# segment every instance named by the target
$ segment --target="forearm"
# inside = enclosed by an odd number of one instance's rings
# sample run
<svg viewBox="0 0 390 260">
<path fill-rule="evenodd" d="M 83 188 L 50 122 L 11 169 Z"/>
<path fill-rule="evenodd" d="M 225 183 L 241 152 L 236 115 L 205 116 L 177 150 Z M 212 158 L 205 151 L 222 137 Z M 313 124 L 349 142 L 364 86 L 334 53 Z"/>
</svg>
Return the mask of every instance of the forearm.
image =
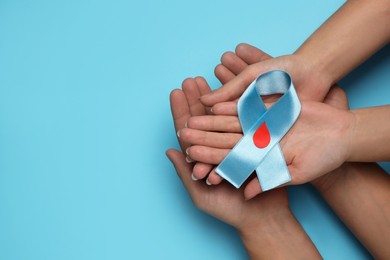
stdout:
<svg viewBox="0 0 390 260">
<path fill-rule="evenodd" d="M 279 214 L 273 218 L 262 222 L 262 224 L 258 226 L 250 227 L 244 230 L 239 230 L 240 236 L 251 260 L 252 259 L 322 259 L 312 242 L 293 215 L 289 210 L 284 214 Z"/>
<path fill-rule="evenodd" d="M 346 161 L 359 162 L 367 162 L 386 161 L 390 160 L 390 105 L 382 106 L 359 109 L 351 111 L 354 118 L 354 125 L 350 127 L 352 128 L 349 140 L 349 155 Z"/>
<path fill-rule="evenodd" d="M 390 235 L 390 176 L 385 173 L 377 164 L 359 163 L 348 163 L 336 170 L 312 182 L 330 206 L 341 219 L 365 246 L 376 259 L 390 259 L 390 249 L 387 242 Z"/>
<path fill-rule="evenodd" d="M 311 75 L 321 81 L 326 83 L 329 88 L 336 82 L 348 73 L 378 50 L 389 42 L 390 38 L 390 0 L 352 0 L 347 2 L 334 14 L 297 50 L 295 54 L 304 60 L 307 65 L 312 72 Z"/>
</svg>

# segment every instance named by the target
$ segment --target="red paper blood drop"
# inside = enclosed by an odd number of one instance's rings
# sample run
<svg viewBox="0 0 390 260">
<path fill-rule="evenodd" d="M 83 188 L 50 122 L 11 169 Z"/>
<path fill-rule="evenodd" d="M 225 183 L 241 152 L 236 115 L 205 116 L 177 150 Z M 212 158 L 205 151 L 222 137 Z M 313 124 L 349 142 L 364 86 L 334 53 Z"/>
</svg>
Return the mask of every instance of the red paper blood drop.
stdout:
<svg viewBox="0 0 390 260">
<path fill-rule="evenodd" d="M 265 122 L 255 131 L 255 132 L 253 136 L 253 141 L 257 148 L 263 148 L 267 147 L 270 142 L 271 138 L 270 134 Z"/>
</svg>

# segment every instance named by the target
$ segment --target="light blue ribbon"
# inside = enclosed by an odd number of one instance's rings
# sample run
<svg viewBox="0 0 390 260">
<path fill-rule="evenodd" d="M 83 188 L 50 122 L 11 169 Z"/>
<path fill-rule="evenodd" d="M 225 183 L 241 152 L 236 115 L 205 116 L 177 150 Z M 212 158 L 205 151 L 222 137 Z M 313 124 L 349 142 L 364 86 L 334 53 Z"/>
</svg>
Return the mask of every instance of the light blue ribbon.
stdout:
<svg viewBox="0 0 390 260">
<path fill-rule="evenodd" d="M 261 75 L 253 82 L 250 85 L 240 98 L 237 106 L 239 118 L 244 134 L 242 138 L 220 164 L 216 169 L 217 173 L 237 188 L 256 170 L 262 190 L 264 191 L 272 189 L 280 185 L 291 181 L 291 179 L 279 142 L 292 126 L 298 117 L 301 109 L 301 105 L 291 79 L 290 75 L 286 72 L 278 70 L 273 70 Z M 254 143 L 253 136 L 256 131 L 264 122 L 270 132 L 271 138 L 269 144 L 263 148 L 258 148 Z M 278 101 L 267 110 L 260 96 L 261 95 L 270 95 L 273 94 L 283 94 Z"/>
</svg>

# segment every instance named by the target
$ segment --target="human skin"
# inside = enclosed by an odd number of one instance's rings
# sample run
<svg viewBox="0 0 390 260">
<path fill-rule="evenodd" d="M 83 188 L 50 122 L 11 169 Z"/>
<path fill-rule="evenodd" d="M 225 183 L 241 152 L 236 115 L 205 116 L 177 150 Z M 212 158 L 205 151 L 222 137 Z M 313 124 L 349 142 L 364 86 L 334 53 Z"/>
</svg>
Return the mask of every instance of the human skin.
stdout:
<svg viewBox="0 0 390 260">
<path fill-rule="evenodd" d="M 390 123 L 390 106 L 384 106 L 371 108 L 359 109 L 352 111 L 336 108 L 323 102 L 303 101 L 300 115 L 292 127 L 282 139 L 280 143 L 292 180 L 289 184 L 299 184 L 311 181 L 339 167 L 346 161 L 374 162 L 390 160 Z M 238 116 L 214 116 L 190 118 L 187 128 L 181 130 L 180 139 L 192 144 L 186 151 L 187 155 L 192 159 L 199 162 L 218 165 L 226 156 L 242 136 Z M 222 133 L 213 131 L 222 131 Z"/>
<path fill-rule="evenodd" d="M 264 72 L 274 69 L 286 70 L 292 77 L 299 96 L 301 100 L 323 101 L 332 85 L 390 41 L 390 0 L 349 0 L 333 15 L 293 54 L 254 63 L 242 70 L 237 76 L 209 95 L 202 96 L 201 101 L 207 106 L 212 106 L 221 102 L 231 101 L 238 98 L 255 78 Z M 227 53 L 225 58 L 229 59 L 232 53 Z M 244 64 L 238 64 L 239 68 Z"/>
<path fill-rule="evenodd" d="M 343 108 L 339 108 L 318 102 L 303 101 L 301 115 L 293 127 L 281 141 L 281 146 L 292 177 L 291 185 L 310 181 L 337 168 L 345 161 L 373 161 L 388 160 L 390 156 L 390 147 L 385 145 L 389 141 L 390 121 L 390 107 L 386 106 L 367 109 L 362 109 L 350 112 Z M 218 104 L 212 108 L 215 115 L 221 112 L 222 116 L 205 116 L 191 117 L 187 123 L 187 127 L 180 131 L 181 139 L 193 145 L 185 150 L 191 159 L 207 164 L 219 164 L 231 149 L 242 136 L 237 114 L 235 101 L 230 103 Z M 250 61 L 246 57 L 264 57 L 268 55 L 248 45 L 241 45 L 241 49 L 245 47 L 245 51 L 237 51 L 241 56 L 235 55 L 230 62 L 216 67 L 223 67 L 226 75 L 221 77 L 225 73 L 219 73 L 221 81 L 230 80 L 235 71 L 239 70 L 238 66 Z M 208 178 L 208 184 L 217 184 L 223 179 L 212 170 Z M 193 171 L 196 179 L 204 178 L 209 172 Z M 331 100 L 339 95 L 346 96 L 334 88 L 334 92 L 328 96 Z M 254 180 L 247 185 L 251 187 L 258 185 Z M 372 110 L 378 117 L 371 117 Z"/>
<path fill-rule="evenodd" d="M 388 174 L 375 164 L 371 163 L 347 163 L 339 168 L 311 182 L 314 186 L 325 199 L 329 205 L 341 219 L 365 246 L 376 259 L 388 259 L 390 256 L 390 250 L 383 241 L 387 241 L 390 234 L 390 178 Z M 236 54 L 230 53 L 227 60 L 225 55 L 222 59 L 222 64 L 218 65 L 216 69 L 216 74 L 222 83 L 229 81 L 249 64 L 265 58 L 265 53 L 249 45 L 241 45 L 236 50 Z M 339 89 L 335 88 L 332 92 L 328 94 L 326 101 L 329 104 L 340 109 L 348 110 L 348 104 L 345 94 Z M 256 179 L 253 179 L 245 189 L 245 195 L 246 199 L 252 198 L 260 192 L 260 188 Z M 217 112 L 221 113 L 226 112 L 231 113 L 231 110 L 223 104 L 219 104 L 213 107 Z"/>
<path fill-rule="evenodd" d="M 284 188 L 276 189 L 262 196 L 257 197 L 249 201 L 244 198 L 242 189 L 238 190 L 226 183 L 216 186 L 211 187 L 202 182 L 194 182 L 191 177 L 193 164 L 186 161 L 184 154 L 174 149 L 167 150 L 167 155 L 174 165 L 178 175 L 189 193 L 196 206 L 200 209 L 236 228 L 251 259 L 284 259 L 288 258 L 309 259 L 320 259 L 321 257 L 312 242 L 293 215 L 289 208 L 286 190 Z M 197 95 L 197 91 L 201 91 L 197 82 L 206 82 L 199 78 L 186 80 L 191 82 L 193 91 L 174 90 L 171 94 L 171 106 L 175 129 L 179 129 L 183 128 L 185 123 L 192 115 L 191 111 L 197 113 L 200 109 L 199 105 L 191 108 L 188 101 L 193 99 L 187 95 Z M 180 146 L 184 152 L 188 144 L 179 139 Z"/>
<path fill-rule="evenodd" d="M 376 259 L 390 259 L 390 248 L 388 245 L 388 240 L 390 236 L 390 176 L 381 168 L 375 163 L 345 163 L 344 165 L 332 172 L 327 174 L 322 177 L 315 180 L 312 183 L 335 213 L 361 242 L 372 255 Z"/>
<path fill-rule="evenodd" d="M 212 93 L 208 93 L 201 97 L 201 101 L 208 106 L 213 106 L 215 113 L 224 108 L 233 108 L 221 102 L 230 101 L 238 98 L 249 84 L 260 74 L 271 69 L 282 69 L 289 72 L 292 77 L 301 100 L 323 100 L 331 87 L 335 82 L 388 42 L 390 38 L 390 1 L 386 0 L 371 1 L 367 0 L 360 0 L 356 1 L 348 1 L 313 34 L 294 54 L 271 59 L 265 54 L 260 53 L 252 57 L 247 56 L 249 63 L 235 59 L 234 53 L 224 53 L 221 63 L 232 64 L 230 75 L 224 71 L 224 66 L 216 66 L 215 75 L 224 75 L 230 80 L 224 80 L 221 88 Z M 203 167 L 195 167 L 194 179 L 197 175 L 201 176 L 212 169 L 211 164 L 198 164 Z M 213 178 L 219 179 L 213 170 L 206 182 L 211 183 Z M 246 45 L 238 45 L 236 52 L 245 53 Z M 387 117 L 387 112 L 381 109 L 383 117 Z M 239 73 L 236 77 L 232 77 L 232 73 Z M 361 138 L 359 134 L 359 140 L 365 140 L 368 138 Z M 365 129 L 362 133 L 367 133 L 369 129 Z"/>
</svg>

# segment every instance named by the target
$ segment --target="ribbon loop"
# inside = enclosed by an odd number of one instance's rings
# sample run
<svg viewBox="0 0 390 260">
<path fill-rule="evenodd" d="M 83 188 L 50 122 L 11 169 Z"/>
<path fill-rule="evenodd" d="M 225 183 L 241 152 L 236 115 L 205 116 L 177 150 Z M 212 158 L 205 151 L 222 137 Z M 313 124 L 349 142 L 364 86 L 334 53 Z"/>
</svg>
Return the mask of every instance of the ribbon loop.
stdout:
<svg viewBox="0 0 390 260">
<path fill-rule="evenodd" d="M 269 190 L 290 181 L 291 178 L 280 147 L 279 142 L 292 126 L 298 117 L 301 109 L 301 105 L 294 87 L 290 76 L 287 72 L 279 70 L 274 70 L 263 74 L 250 84 L 239 100 L 237 105 L 239 118 L 243 131 L 244 135 L 232 150 L 219 165 L 216 169 L 217 173 L 237 188 L 239 188 L 242 184 L 252 173 L 255 169 L 259 179 L 261 187 L 263 191 Z M 260 95 L 283 94 L 280 98 L 271 108 L 267 110 L 260 96 Z"/>
</svg>

